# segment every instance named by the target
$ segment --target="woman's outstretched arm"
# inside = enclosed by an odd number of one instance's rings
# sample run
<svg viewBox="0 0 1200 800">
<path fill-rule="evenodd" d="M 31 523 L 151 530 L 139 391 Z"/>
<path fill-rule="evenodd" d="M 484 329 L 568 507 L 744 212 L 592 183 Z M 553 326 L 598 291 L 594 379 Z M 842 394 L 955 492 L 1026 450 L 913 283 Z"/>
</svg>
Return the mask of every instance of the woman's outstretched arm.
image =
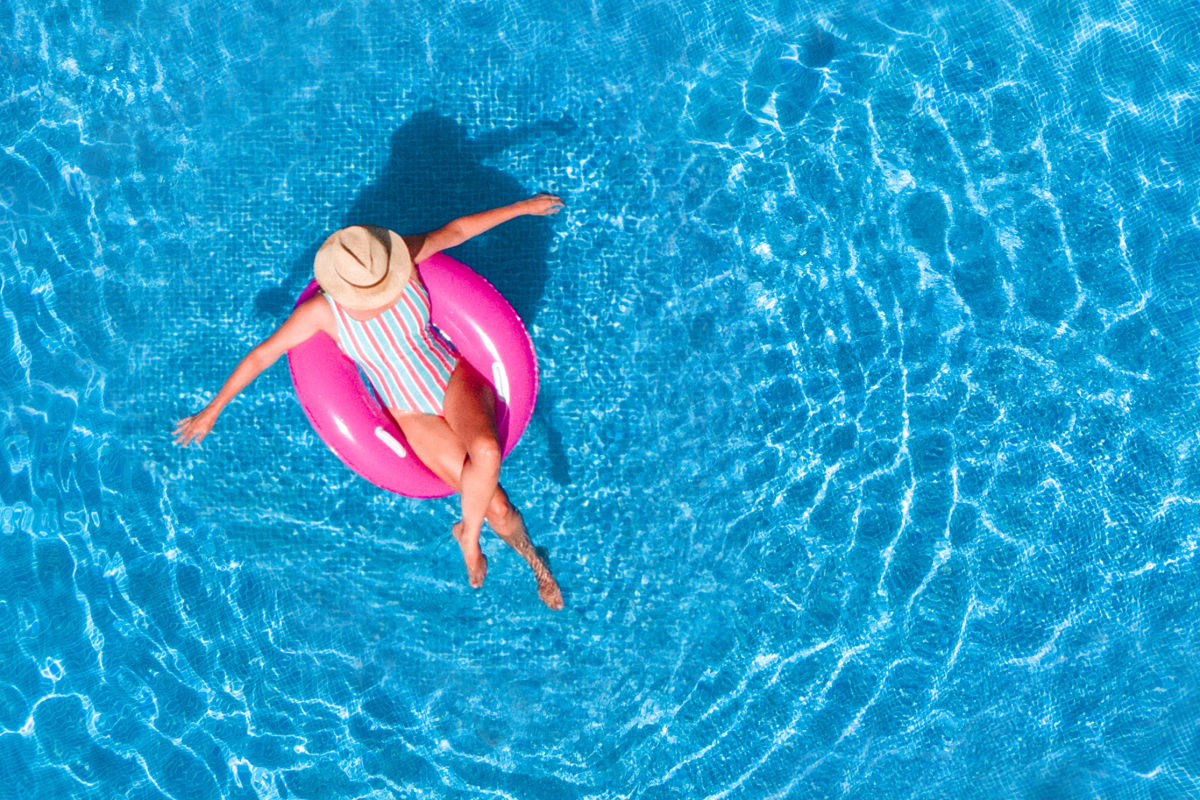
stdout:
<svg viewBox="0 0 1200 800">
<path fill-rule="evenodd" d="M 299 306 L 272 335 L 252 349 L 241 361 L 227 379 L 214 399 L 198 413 L 178 421 L 174 432 L 176 444 L 185 446 L 193 440 L 199 442 L 210 432 L 222 410 L 236 395 L 288 350 L 300 344 L 325 327 L 322 316 L 326 301 L 318 294 Z"/>
<path fill-rule="evenodd" d="M 541 193 L 520 202 L 455 219 L 441 228 L 426 234 L 413 261 L 419 262 L 435 253 L 458 245 L 494 227 L 520 216 L 528 214 L 543 216 L 556 213 L 565 205 L 559 196 L 547 193 Z"/>
</svg>

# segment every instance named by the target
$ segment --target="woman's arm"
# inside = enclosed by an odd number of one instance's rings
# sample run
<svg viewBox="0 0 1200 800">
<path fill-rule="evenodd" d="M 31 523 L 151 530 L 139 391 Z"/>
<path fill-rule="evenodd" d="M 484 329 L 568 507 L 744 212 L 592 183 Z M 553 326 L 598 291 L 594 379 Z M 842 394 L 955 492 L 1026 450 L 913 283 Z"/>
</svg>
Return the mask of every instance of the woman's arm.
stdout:
<svg viewBox="0 0 1200 800">
<path fill-rule="evenodd" d="M 319 331 L 327 329 L 321 312 L 327 310 L 326 301 L 318 294 L 300 305 L 273 334 L 254 348 L 244 357 L 224 383 L 217 395 L 207 406 L 196 414 L 178 421 L 174 432 L 176 444 L 185 446 L 193 440 L 199 442 L 209 433 L 224 407 L 244 388 L 288 350 L 298 345 Z"/>
<path fill-rule="evenodd" d="M 441 228 L 426 234 L 413 261 L 418 263 L 435 253 L 459 245 L 479 234 L 519 216 L 529 214 L 542 216 L 554 214 L 565 205 L 559 196 L 547 193 L 540 193 L 530 198 L 513 204 L 456 219 Z"/>
</svg>

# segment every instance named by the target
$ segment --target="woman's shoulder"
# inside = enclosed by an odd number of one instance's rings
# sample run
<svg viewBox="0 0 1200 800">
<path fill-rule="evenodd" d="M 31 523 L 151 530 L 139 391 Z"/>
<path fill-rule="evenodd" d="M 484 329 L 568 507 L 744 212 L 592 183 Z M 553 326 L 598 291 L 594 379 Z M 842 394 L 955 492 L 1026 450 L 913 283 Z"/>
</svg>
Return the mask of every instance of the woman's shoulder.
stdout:
<svg viewBox="0 0 1200 800">
<path fill-rule="evenodd" d="M 414 265 L 419 264 L 435 253 L 437 249 L 429 248 L 430 234 L 426 233 L 419 234 L 406 234 L 401 237 L 408 249 L 410 257 Z"/>
<path fill-rule="evenodd" d="M 334 335 L 336 331 L 336 321 L 329 300 L 323 291 L 317 291 L 314 295 L 298 305 L 292 313 L 293 317 L 298 319 L 307 326 Z"/>
</svg>

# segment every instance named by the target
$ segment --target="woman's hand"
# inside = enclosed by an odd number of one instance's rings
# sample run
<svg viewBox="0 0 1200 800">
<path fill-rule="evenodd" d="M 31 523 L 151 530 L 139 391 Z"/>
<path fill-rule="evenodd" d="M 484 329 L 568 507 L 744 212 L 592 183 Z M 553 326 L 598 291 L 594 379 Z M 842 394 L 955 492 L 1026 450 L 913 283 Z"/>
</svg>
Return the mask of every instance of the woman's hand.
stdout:
<svg viewBox="0 0 1200 800">
<path fill-rule="evenodd" d="M 174 432 L 176 445 L 186 446 L 194 440 L 198 443 L 210 432 L 220 412 L 208 406 L 196 414 L 179 420 Z"/>
<path fill-rule="evenodd" d="M 550 215 L 558 212 L 565 205 L 561 198 L 553 194 L 543 192 L 538 194 L 533 197 L 523 201 L 524 209 L 526 213 L 541 216 Z"/>
</svg>

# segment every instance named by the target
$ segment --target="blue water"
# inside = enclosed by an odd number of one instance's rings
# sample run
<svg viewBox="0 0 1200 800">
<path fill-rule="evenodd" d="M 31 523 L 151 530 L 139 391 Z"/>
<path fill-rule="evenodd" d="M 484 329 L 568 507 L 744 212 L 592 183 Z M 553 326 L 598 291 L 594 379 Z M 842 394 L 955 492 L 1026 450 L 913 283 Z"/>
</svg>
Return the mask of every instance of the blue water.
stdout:
<svg viewBox="0 0 1200 800">
<path fill-rule="evenodd" d="M 1200 797 L 1200 404 L 1200 11 L 1186 2 L 662 2 L 240 3 L 0 2 L 0 798 L 1155 798 Z M 517 221 L 457 251 L 506 292 L 528 323 L 543 370 L 539 410 L 502 476 L 564 588 L 566 611 L 544 609 L 525 564 L 490 536 L 488 585 L 472 592 L 449 532 L 456 504 L 389 496 L 349 472 L 312 434 L 279 363 L 230 406 L 200 448 L 176 449 L 169 431 L 210 398 L 239 357 L 281 322 L 330 229 L 366 220 L 413 232 L 545 188 L 569 204 L 557 218 Z"/>
</svg>

